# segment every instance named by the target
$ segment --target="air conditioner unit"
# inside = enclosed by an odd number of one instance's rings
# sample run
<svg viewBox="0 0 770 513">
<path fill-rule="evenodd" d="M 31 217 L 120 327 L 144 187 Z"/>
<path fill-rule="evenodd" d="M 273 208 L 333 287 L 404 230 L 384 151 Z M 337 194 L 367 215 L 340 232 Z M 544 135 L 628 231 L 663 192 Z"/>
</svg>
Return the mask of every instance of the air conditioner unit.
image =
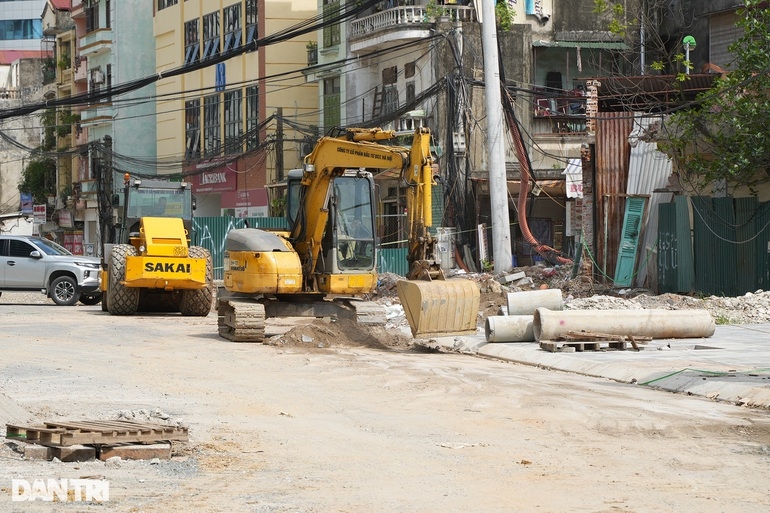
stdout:
<svg viewBox="0 0 770 513">
<path fill-rule="evenodd" d="M 92 72 L 92 82 L 95 84 L 100 84 L 104 83 L 104 73 L 100 70 L 97 69 Z"/>
</svg>

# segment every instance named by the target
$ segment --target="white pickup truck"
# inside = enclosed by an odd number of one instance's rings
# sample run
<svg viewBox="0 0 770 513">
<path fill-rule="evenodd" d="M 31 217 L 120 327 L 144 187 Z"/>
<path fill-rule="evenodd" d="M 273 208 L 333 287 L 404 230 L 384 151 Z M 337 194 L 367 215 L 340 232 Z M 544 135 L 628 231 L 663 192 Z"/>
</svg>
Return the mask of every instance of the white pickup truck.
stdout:
<svg viewBox="0 0 770 513">
<path fill-rule="evenodd" d="M 101 293 L 99 283 L 100 260 L 97 258 L 75 255 L 57 243 L 41 237 L 21 235 L 0 235 L 0 291 L 29 291 L 38 290 L 53 300 L 56 304 L 66 306 L 73 305 L 79 301 L 87 305 L 98 304 L 101 300 Z"/>
</svg>

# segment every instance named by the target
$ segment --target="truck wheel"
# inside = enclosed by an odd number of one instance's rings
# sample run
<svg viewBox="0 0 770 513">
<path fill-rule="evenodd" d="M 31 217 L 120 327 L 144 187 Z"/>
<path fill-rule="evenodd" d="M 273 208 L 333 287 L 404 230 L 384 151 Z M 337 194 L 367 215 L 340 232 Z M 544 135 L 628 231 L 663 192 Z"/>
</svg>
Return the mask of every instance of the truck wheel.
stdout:
<svg viewBox="0 0 770 513">
<path fill-rule="evenodd" d="M 80 297 L 76 280 L 70 276 L 60 276 L 51 283 L 50 296 L 53 301 L 58 305 L 63 306 L 70 306 L 75 304 Z"/>
<path fill-rule="evenodd" d="M 137 250 L 131 245 L 122 244 L 120 245 L 114 245 L 111 251 L 108 264 L 109 276 L 109 287 L 107 293 L 107 306 L 110 314 L 117 315 L 132 315 L 137 312 L 139 301 L 139 295 L 140 289 L 127 287 L 119 282 L 125 278 L 125 272 L 127 257 L 138 255 Z"/>
<path fill-rule="evenodd" d="M 191 246 L 189 249 L 189 258 L 206 258 L 206 288 L 197 290 L 183 290 L 180 305 L 180 312 L 185 316 L 207 316 L 212 310 L 214 291 L 212 258 L 209 250 L 198 246 Z"/>
<path fill-rule="evenodd" d="M 82 294 L 80 298 L 80 302 L 84 305 L 92 306 L 98 304 L 102 299 L 102 293 L 94 293 L 92 294 Z"/>
<path fill-rule="evenodd" d="M 179 312 L 181 293 L 177 291 L 168 292 L 161 289 L 152 289 L 141 288 L 138 311 L 143 312 Z"/>
</svg>

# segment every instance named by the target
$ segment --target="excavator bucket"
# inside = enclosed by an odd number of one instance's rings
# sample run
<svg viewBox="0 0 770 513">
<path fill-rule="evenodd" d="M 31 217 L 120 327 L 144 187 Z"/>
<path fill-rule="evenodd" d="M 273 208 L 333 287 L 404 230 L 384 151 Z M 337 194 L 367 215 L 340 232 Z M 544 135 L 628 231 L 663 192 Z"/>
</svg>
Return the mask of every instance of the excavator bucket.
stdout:
<svg viewBox="0 0 770 513">
<path fill-rule="evenodd" d="M 477 323 L 480 301 L 480 291 L 478 285 L 470 280 L 460 279 L 427 281 L 413 280 L 401 280 L 397 282 L 397 292 L 414 337 L 419 338 L 473 334 L 477 333 Z"/>
</svg>

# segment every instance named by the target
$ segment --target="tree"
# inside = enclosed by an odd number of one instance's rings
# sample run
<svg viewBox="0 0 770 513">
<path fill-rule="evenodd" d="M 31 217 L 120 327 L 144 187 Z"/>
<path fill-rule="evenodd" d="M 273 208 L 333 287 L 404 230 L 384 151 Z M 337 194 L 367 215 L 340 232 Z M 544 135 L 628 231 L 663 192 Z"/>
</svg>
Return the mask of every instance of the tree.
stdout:
<svg viewBox="0 0 770 513">
<path fill-rule="evenodd" d="M 696 107 L 674 113 L 667 122 L 659 148 L 676 160 L 680 170 L 697 187 L 720 182 L 731 187 L 745 186 L 753 190 L 755 186 L 770 180 L 770 85 L 770 9 L 763 0 L 746 0 L 744 8 L 738 11 L 739 17 L 738 26 L 743 29 L 743 36 L 728 48 L 736 57 L 736 68 L 718 79 L 712 89 L 700 95 Z"/>
<path fill-rule="evenodd" d="M 685 63 L 679 36 L 682 31 L 687 32 L 691 26 L 692 20 L 685 16 L 681 3 L 668 0 L 594 0 L 594 12 L 599 15 L 612 35 L 626 43 L 628 50 L 623 55 L 625 62 L 610 64 L 615 68 L 606 70 L 606 75 L 623 74 L 641 75 L 656 74 L 678 74 L 680 79 L 685 76 L 685 67 L 691 63 Z"/>
<path fill-rule="evenodd" d="M 47 196 L 55 194 L 55 182 L 56 164 L 54 159 L 45 157 L 32 160 L 23 171 L 21 181 L 18 186 L 18 190 L 23 193 L 31 193 L 35 203 L 46 203 Z"/>
</svg>

